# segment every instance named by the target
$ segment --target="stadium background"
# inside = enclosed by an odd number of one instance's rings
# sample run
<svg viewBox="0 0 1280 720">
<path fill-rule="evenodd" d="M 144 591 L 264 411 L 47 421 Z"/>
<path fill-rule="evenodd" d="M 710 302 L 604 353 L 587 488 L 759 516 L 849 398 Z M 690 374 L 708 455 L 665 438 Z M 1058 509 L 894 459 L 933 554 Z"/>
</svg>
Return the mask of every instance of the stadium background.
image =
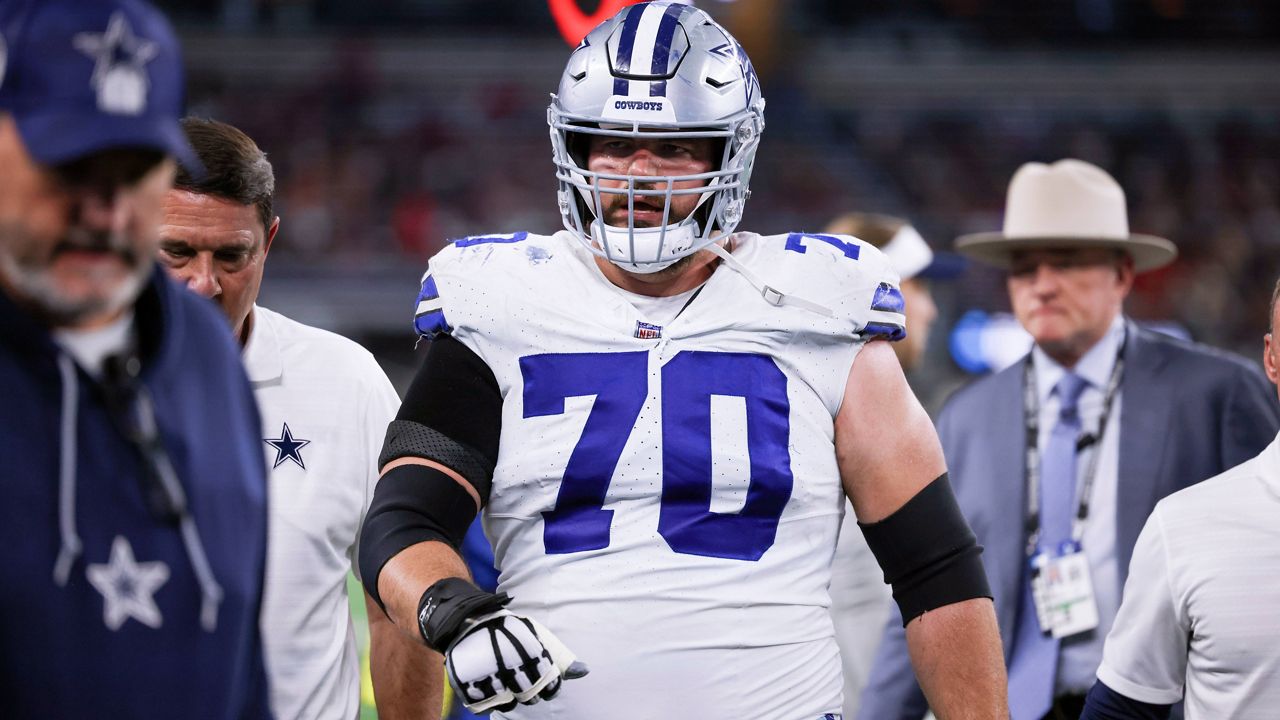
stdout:
<svg viewBox="0 0 1280 720">
<path fill-rule="evenodd" d="M 1269 295 L 1280 263 L 1280 3 L 1264 0 L 777 0 L 698 0 L 744 43 L 762 79 L 768 123 L 742 228 L 759 232 L 816 231 L 838 213 L 859 209 L 907 216 L 936 247 L 946 249 L 959 233 L 999 228 L 1007 180 L 1022 162 L 1076 156 L 1107 168 L 1128 191 L 1132 229 L 1172 238 L 1182 255 L 1172 267 L 1140 277 L 1127 311 L 1140 321 L 1159 323 L 1201 341 L 1259 357 Z M 341 332 L 371 348 L 402 392 L 416 363 L 409 315 L 426 259 L 450 237 L 512 231 L 551 232 L 559 227 L 544 112 L 568 52 L 545 0 L 160 0 L 184 38 L 192 112 L 234 123 L 256 139 L 275 164 L 282 228 L 267 265 L 261 303 L 308 323 Z M 1000 273 L 972 265 L 958 282 L 934 286 L 941 313 L 925 365 L 911 381 L 931 410 L 967 376 L 952 348 L 970 371 L 1018 352 L 1020 339 L 1007 331 L 1007 301 Z M 973 336 L 993 338 L 974 356 Z M 583 13 L 595 12 L 597 0 L 579 0 Z"/>
</svg>

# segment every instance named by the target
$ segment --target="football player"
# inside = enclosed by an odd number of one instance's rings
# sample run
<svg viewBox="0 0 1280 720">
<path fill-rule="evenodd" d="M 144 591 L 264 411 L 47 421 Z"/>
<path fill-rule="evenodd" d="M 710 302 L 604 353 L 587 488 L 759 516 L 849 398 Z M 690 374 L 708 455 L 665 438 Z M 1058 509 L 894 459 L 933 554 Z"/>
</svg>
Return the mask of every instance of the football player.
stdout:
<svg viewBox="0 0 1280 720">
<path fill-rule="evenodd" d="M 549 236 L 521 232 L 459 239 L 432 259 L 418 295 L 415 329 L 433 342 L 383 445 L 380 481 L 363 530 L 360 557 L 366 587 L 396 623 L 446 655 L 448 674 L 461 700 L 475 712 L 497 709 L 507 718 L 710 718 L 806 720 L 840 716 L 841 670 L 827 606 L 831 559 L 847 493 L 901 606 L 921 681 L 941 717 L 1003 717 L 1006 676 L 978 545 L 954 502 L 934 427 L 909 390 L 888 340 L 903 335 L 902 296 L 884 255 L 853 237 L 796 233 L 769 237 L 737 231 L 764 122 L 760 84 L 740 44 L 701 10 L 679 3 L 652 2 L 629 6 L 591 32 L 571 55 L 548 113 L 565 230 Z M 455 548 L 480 508 L 501 572 L 498 594 L 472 586 Z"/>
</svg>

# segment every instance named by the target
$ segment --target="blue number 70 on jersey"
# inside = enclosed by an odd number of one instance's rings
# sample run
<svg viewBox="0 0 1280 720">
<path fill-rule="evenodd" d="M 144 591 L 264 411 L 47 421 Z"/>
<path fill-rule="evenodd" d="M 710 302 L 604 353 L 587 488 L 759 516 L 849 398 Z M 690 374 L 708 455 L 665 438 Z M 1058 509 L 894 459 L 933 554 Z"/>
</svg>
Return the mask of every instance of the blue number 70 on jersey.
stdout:
<svg viewBox="0 0 1280 720">
<path fill-rule="evenodd" d="M 789 407 L 786 377 L 769 356 L 740 353 L 682 351 L 661 369 L 662 481 L 659 533 L 676 553 L 755 561 L 773 545 L 782 511 L 789 500 L 793 484 L 789 454 Z M 564 414 L 566 397 L 597 396 L 580 437 L 566 465 L 554 510 L 544 512 L 544 544 L 547 553 L 564 554 L 608 547 L 613 511 L 602 508 L 609 484 L 648 394 L 648 355 L 646 351 L 611 353 L 541 354 L 521 358 L 525 418 Z M 744 507 L 737 513 L 712 512 L 711 396 L 715 395 L 745 398 L 750 482 Z"/>
</svg>

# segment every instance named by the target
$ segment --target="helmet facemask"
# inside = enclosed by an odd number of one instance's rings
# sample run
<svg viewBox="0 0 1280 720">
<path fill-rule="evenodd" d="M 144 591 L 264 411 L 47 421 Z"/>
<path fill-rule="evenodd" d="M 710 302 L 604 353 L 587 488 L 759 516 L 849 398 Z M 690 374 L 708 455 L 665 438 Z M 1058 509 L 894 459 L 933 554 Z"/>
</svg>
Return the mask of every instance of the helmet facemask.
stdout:
<svg viewBox="0 0 1280 720">
<path fill-rule="evenodd" d="M 763 127 L 763 105 L 753 71 L 737 43 L 704 13 L 690 6 L 651 3 L 626 9 L 588 35 L 568 63 L 559 94 L 553 95 L 548 118 L 559 187 L 558 200 L 563 223 L 590 251 L 631 272 L 652 274 L 701 249 L 735 229 L 749 193 L 748 182 Z M 591 136 L 619 137 L 635 141 L 710 138 L 717 151 L 710 171 L 686 175 L 627 175 L 589 170 L 586 149 Z M 630 12 L 678 18 L 670 39 L 650 49 L 655 71 L 664 59 L 670 69 L 663 75 L 637 75 L 619 71 L 617 37 L 622 33 L 624 48 L 644 44 L 643 29 L 626 46 L 625 33 Z M 605 224 L 606 195 L 626 196 L 627 219 L 625 227 Z M 637 201 L 663 206 L 662 222 L 653 227 L 637 227 L 634 212 Z M 698 195 L 694 210 L 683 217 L 671 218 L 673 197 Z M 605 187 L 604 182 L 616 183 L 621 187 Z"/>
</svg>

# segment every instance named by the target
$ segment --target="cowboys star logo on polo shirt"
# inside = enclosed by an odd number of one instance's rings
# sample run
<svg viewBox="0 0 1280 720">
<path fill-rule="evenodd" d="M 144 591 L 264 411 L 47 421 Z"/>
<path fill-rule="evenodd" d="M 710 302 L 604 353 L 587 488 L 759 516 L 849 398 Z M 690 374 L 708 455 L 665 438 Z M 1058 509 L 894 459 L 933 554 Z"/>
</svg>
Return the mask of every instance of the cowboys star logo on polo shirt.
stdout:
<svg viewBox="0 0 1280 720">
<path fill-rule="evenodd" d="M 312 441 L 305 439 L 295 438 L 286 421 L 283 426 L 279 437 L 274 439 L 264 438 L 264 442 L 276 450 L 276 456 L 272 469 L 277 468 L 287 460 L 294 462 L 302 469 L 306 469 L 300 450 Z"/>
</svg>

